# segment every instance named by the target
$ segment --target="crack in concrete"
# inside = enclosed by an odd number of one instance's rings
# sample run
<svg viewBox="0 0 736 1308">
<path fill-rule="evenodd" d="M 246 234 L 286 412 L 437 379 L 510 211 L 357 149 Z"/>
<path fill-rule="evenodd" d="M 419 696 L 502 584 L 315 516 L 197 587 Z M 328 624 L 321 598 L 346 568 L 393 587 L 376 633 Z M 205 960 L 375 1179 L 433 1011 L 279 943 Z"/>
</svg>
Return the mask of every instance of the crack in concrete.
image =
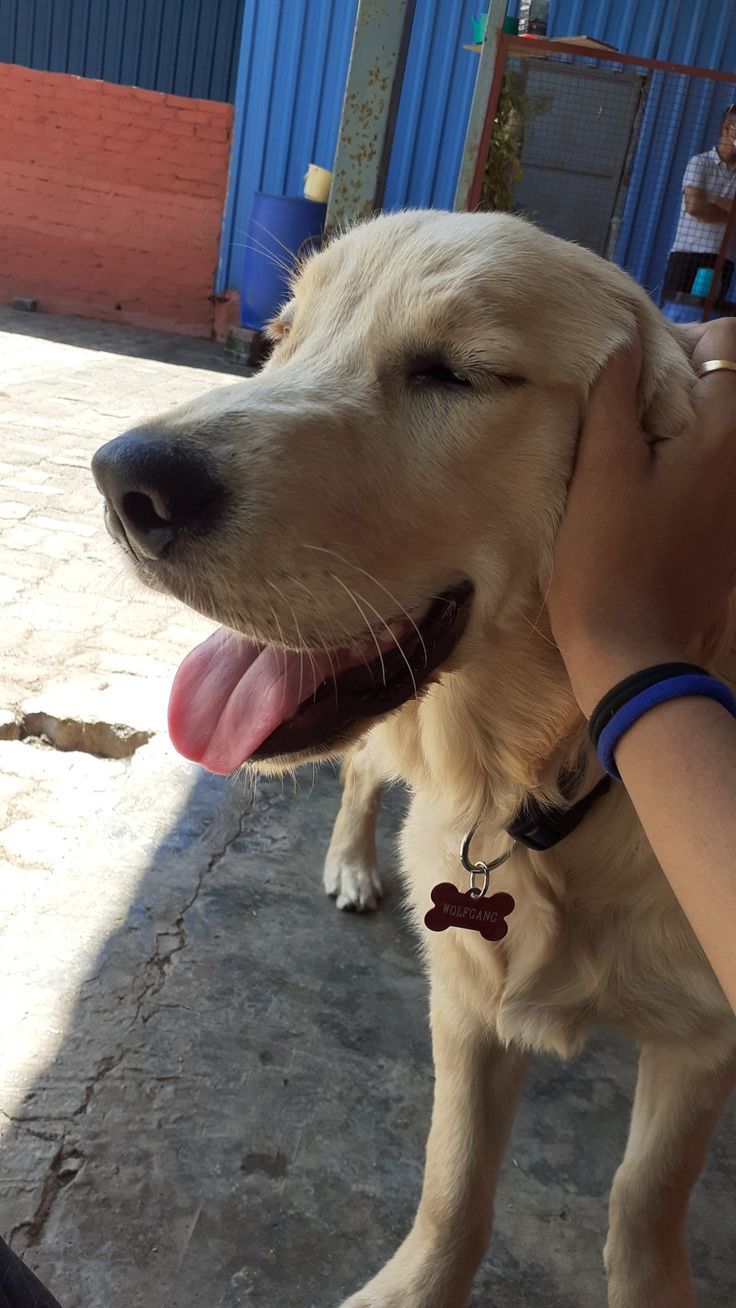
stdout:
<svg viewBox="0 0 736 1308">
<path fill-rule="evenodd" d="M 15 1126 L 21 1128 L 24 1135 L 30 1136 L 45 1143 L 55 1143 L 58 1139 L 57 1135 L 34 1130 L 26 1124 L 34 1121 L 47 1123 L 55 1121 L 65 1121 L 69 1118 L 46 1117 L 42 1115 L 23 1117 L 15 1116 L 0 1107 L 0 1115 Z"/>
<path fill-rule="evenodd" d="M 106 1055 L 101 1059 L 96 1072 L 86 1085 L 82 1101 L 78 1106 L 69 1116 L 73 1119 L 86 1113 L 92 1098 L 98 1086 L 109 1074 L 115 1067 L 119 1066 L 128 1051 L 120 1048 L 119 1053 Z"/>
<path fill-rule="evenodd" d="M 49 1164 L 43 1183 L 40 1197 L 33 1214 L 30 1219 L 15 1226 L 10 1233 L 8 1240 L 9 1246 L 21 1255 L 38 1243 L 59 1193 L 74 1180 L 87 1160 L 79 1147 L 67 1147 L 66 1137 L 63 1137 Z"/>
<path fill-rule="evenodd" d="M 126 1037 L 140 1018 L 144 1002 L 159 993 L 165 982 L 169 966 L 174 956 L 186 947 L 186 916 L 197 901 L 208 877 L 226 854 L 231 844 L 241 833 L 245 814 L 241 811 L 223 834 L 221 846 L 215 849 L 203 867 L 199 870 L 194 891 L 182 908 L 171 929 L 157 933 L 154 953 L 144 966 L 146 970 L 154 969 L 155 977 L 142 988 L 136 1000 L 136 1011 L 126 1031 Z M 7 1242 L 21 1254 L 39 1242 L 59 1194 L 76 1176 L 87 1161 L 80 1144 L 69 1145 L 64 1132 L 46 1171 L 39 1200 L 32 1218 L 13 1227 Z M 33 1120 L 68 1122 L 85 1114 L 99 1086 L 123 1061 L 132 1051 L 119 1045 L 117 1051 L 102 1058 L 94 1075 L 87 1083 L 81 1102 L 71 1113 L 58 1117 L 21 1118 L 2 1113 L 9 1120 L 21 1125 Z M 160 942 L 167 938 L 175 940 L 174 946 L 163 955 L 160 950 Z M 151 1014 L 140 1019 L 146 1023 Z"/>
<path fill-rule="evenodd" d="M 163 987 L 173 958 L 185 948 L 187 942 L 186 917 L 197 901 L 208 877 L 225 855 L 233 841 L 242 833 L 242 826 L 245 814 L 240 811 L 229 834 L 225 833 L 222 847 L 215 850 L 198 874 L 196 886 L 190 898 L 184 905 L 171 927 L 156 934 L 155 950 L 144 966 L 148 978 L 137 996 L 135 1012 L 128 1027 L 128 1032 L 135 1026 L 139 1019 L 146 1023 L 153 1013 L 141 1016 L 144 1003 L 159 994 Z M 173 941 L 171 948 L 163 950 L 162 943 Z"/>
</svg>

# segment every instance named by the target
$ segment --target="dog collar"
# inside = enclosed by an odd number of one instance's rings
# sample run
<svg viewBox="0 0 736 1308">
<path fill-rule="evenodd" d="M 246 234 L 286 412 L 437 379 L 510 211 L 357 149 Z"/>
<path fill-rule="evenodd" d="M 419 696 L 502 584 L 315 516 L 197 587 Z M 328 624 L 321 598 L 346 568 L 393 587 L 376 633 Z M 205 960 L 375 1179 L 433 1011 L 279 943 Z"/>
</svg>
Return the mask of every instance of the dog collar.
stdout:
<svg viewBox="0 0 736 1308">
<path fill-rule="evenodd" d="M 470 874 L 470 895 L 483 897 L 488 891 L 490 873 L 510 859 L 518 844 L 536 852 L 545 852 L 563 840 L 577 828 L 594 802 L 610 788 L 610 778 L 606 775 L 582 798 L 568 807 L 547 808 L 531 796 L 525 801 L 512 821 L 505 829 L 512 842 L 508 850 L 489 863 L 481 860 L 473 862 L 470 857 L 470 845 L 479 823 L 475 824 L 463 839 L 460 851 L 460 860 L 464 869 Z M 573 790 L 581 772 L 580 767 L 566 770 L 561 779 L 561 791 Z M 481 885 L 476 884 L 477 877 L 481 877 Z"/>
<path fill-rule="evenodd" d="M 568 808 L 559 807 L 551 809 L 544 808 L 535 798 L 528 798 L 519 810 L 511 823 L 506 827 L 506 831 L 513 841 L 537 852 L 543 852 L 553 847 L 574 831 L 582 821 L 595 800 L 610 789 L 610 777 L 604 777 L 584 797 Z"/>
<path fill-rule="evenodd" d="M 491 872 L 509 859 L 518 844 L 541 853 L 559 843 L 578 827 L 594 802 L 610 788 L 610 778 L 605 776 L 584 797 L 569 807 L 548 809 L 532 798 L 526 800 L 506 830 L 512 842 L 508 851 L 489 863 L 470 861 L 470 846 L 476 827 L 472 828 L 461 843 L 460 860 L 470 879 L 468 891 L 460 892 L 452 882 L 439 883 L 431 891 L 432 907 L 424 917 L 425 925 L 434 932 L 442 932 L 453 926 L 477 932 L 487 941 L 501 941 L 508 932 L 507 918 L 515 906 L 515 899 L 505 891 L 487 897 Z M 572 788 L 578 773 L 572 770 L 562 781 L 562 789 Z"/>
</svg>

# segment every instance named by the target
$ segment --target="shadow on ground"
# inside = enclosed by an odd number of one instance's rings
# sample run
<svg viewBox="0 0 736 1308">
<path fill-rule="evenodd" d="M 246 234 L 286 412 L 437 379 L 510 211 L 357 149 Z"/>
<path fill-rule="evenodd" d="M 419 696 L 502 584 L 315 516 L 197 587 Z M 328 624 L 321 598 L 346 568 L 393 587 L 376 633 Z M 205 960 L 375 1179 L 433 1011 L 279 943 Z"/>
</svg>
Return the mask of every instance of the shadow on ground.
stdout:
<svg viewBox="0 0 736 1308">
<path fill-rule="evenodd" d="M 225 360 L 222 343 L 112 322 L 75 317 L 64 317 L 0 306 L 0 331 L 46 340 L 90 350 L 217 372 L 237 378 L 237 374 L 248 375 L 252 370 Z"/>
<path fill-rule="evenodd" d="M 5 1175 L 21 1176 L 39 1150 L 48 1150 L 46 1180 L 34 1218 L 15 1229 L 13 1242 L 67 1308 L 240 1308 L 333 1308 L 379 1266 L 407 1230 L 417 1198 L 432 1089 L 423 979 L 392 875 L 383 912 L 368 917 L 340 914 L 320 891 L 321 862 L 338 800 L 338 782 L 324 770 L 310 795 L 262 782 L 251 808 L 229 781 L 199 774 L 176 822 L 160 841 L 123 926 L 108 939 L 84 986 L 58 1056 L 29 1091 L 4 1140 Z M 601 1261 L 608 1183 L 624 1145 L 633 1071 L 632 1054 L 597 1040 L 576 1064 L 537 1059 L 503 1170 L 495 1240 L 477 1281 L 472 1304 L 512 1308 L 591 1308 L 604 1298 Z M 736 1293 L 731 1236 L 735 1158 L 727 1158 L 724 1128 L 693 1204 L 694 1254 L 704 1304 L 727 1308 Z M 382 864 L 387 869 L 403 797 L 394 790 L 383 814 Z M 118 1005 L 116 1036 L 101 1050 L 97 1024 Z M 164 879 L 171 880 L 170 922 L 154 921 Z M 110 830 L 110 875 L 120 832 Z"/>
</svg>

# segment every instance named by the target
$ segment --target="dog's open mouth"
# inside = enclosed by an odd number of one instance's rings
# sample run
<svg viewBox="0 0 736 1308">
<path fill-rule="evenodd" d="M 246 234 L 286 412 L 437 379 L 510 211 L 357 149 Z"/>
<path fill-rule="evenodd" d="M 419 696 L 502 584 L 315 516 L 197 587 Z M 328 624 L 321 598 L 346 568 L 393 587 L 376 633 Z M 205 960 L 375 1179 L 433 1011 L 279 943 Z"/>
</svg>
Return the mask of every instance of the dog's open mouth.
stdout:
<svg viewBox="0 0 736 1308">
<path fill-rule="evenodd" d="M 177 751 L 215 773 L 228 774 L 249 760 L 255 761 L 308 752 L 325 753 L 346 739 L 354 722 L 384 715 L 414 696 L 448 657 L 462 635 L 468 615 L 472 586 L 465 582 L 439 595 L 418 625 L 408 620 L 394 625 L 385 639 L 378 640 L 373 660 L 355 646 L 333 650 L 292 651 L 255 644 L 239 634 L 222 627 L 187 656 L 176 674 L 169 704 L 169 730 Z"/>
</svg>

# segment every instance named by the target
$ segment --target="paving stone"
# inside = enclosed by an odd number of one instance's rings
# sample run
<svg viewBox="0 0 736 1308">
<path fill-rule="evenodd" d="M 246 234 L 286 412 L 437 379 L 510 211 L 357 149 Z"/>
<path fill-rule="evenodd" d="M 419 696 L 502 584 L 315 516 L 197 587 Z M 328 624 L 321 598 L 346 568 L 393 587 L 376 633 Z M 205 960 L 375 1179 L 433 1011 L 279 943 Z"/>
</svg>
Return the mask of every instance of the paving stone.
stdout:
<svg viewBox="0 0 736 1308">
<path fill-rule="evenodd" d="M 2 544 L 3 550 L 23 550 L 37 547 L 44 537 L 43 530 L 37 527 L 20 526 L 8 529 L 3 532 Z"/>
<path fill-rule="evenodd" d="M 30 511 L 31 507 L 29 504 L 15 501 L 0 501 L 0 519 L 13 520 L 20 520 L 26 517 Z"/>
<path fill-rule="evenodd" d="M 0 576 L 0 604 L 6 605 L 15 599 L 23 588 L 22 582 L 19 580 Z"/>
</svg>

